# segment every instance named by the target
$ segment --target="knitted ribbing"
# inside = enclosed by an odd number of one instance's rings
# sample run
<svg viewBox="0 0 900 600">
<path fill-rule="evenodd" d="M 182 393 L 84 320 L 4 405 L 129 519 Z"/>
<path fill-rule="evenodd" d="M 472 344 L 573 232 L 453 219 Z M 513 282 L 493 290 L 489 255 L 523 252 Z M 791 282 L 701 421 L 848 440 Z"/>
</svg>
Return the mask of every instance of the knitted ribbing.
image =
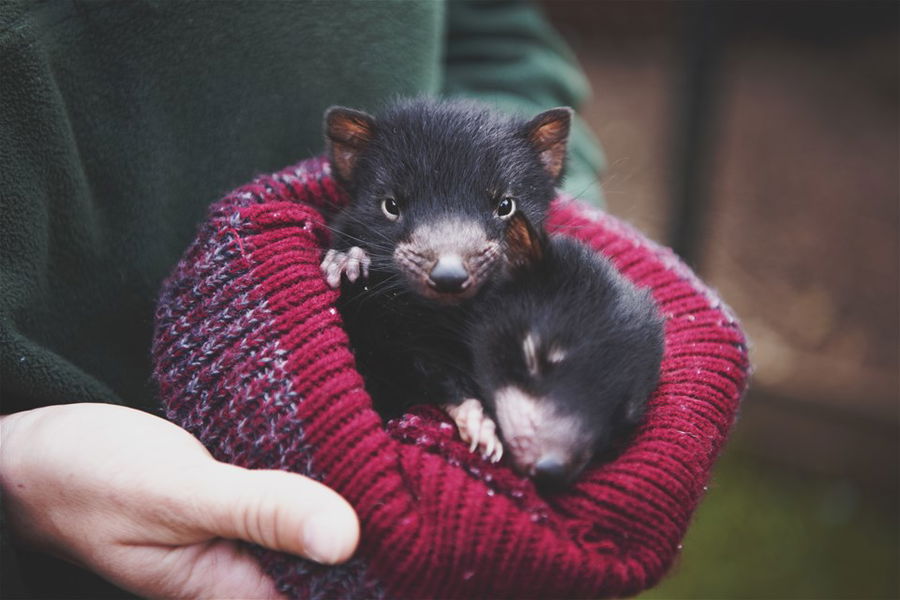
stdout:
<svg viewBox="0 0 900 600">
<path fill-rule="evenodd" d="M 196 238 L 162 288 L 154 343 L 155 375 L 168 417 L 197 436 L 218 459 L 246 467 L 291 470 L 316 478 L 342 494 L 357 510 L 362 526 L 362 544 L 350 564 L 329 568 L 283 554 L 255 549 L 264 568 L 289 596 L 308 598 L 363 597 L 594 597 L 632 595 L 658 582 L 677 556 L 682 538 L 732 424 L 746 381 L 748 366 L 744 337 L 730 310 L 671 253 L 610 216 L 561 196 L 553 205 L 547 228 L 577 237 L 610 258 L 623 275 L 651 291 L 666 319 L 666 341 L 660 381 L 644 420 L 627 448 L 612 462 L 589 469 L 571 489 L 552 496 L 540 496 L 530 481 L 468 452 L 446 414 L 433 407 L 419 407 L 384 428 L 363 387 L 334 303 L 337 296 L 320 275 L 319 263 L 330 236 L 320 210 L 347 202 L 319 157 L 254 181 L 213 205 Z"/>
</svg>

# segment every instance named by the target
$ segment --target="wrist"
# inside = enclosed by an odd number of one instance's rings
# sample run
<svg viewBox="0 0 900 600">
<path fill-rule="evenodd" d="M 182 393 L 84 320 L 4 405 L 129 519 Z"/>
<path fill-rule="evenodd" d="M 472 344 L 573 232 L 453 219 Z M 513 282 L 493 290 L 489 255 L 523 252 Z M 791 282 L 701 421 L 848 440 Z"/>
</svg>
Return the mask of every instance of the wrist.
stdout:
<svg viewBox="0 0 900 600">
<path fill-rule="evenodd" d="M 77 563 L 82 564 L 70 549 L 75 541 L 65 534 L 65 506 L 80 503 L 77 482 L 78 461 L 77 448 L 72 446 L 71 429 L 77 429 L 78 410 L 90 404 L 53 405 L 0 416 L 0 490 L 2 488 L 4 517 L 14 541 L 21 546 L 55 555 Z"/>
<path fill-rule="evenodd" d="M 30 438 L 29 432 L 36 420 L 41 418 L 41 408 L 0 416 L 0 490 L 2 490 L 4 519 L 15 541 L 28 546 L 39 546 L 33 530 L 24 523 L 21 514 L 22 496 L 28 493 L 30 487 L 23 477 L 28 468 L 23 464 L 27 457 L 24 442 Z"/>
</svg>

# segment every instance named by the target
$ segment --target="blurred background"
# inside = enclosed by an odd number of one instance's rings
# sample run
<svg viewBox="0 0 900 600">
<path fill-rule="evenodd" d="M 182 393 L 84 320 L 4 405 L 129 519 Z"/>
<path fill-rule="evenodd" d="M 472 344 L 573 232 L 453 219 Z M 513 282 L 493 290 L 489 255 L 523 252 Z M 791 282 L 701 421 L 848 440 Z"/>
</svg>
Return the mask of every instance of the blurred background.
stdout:
<svg viewBox="0 0 900 600">
<path fill-rule="evenodd" d="M 657 241 L 673 246 L 739 314 L 750 339 L 754 375 L 737 425 L 687 537 L 680 562 L 664 582 L 641 598 L 899 598 L 898 483 L 900 472 L 898 385 L 900 334 L 900 163 L 898 159 L 899 3 L 854 1 L 634 2 L 544 0 L 544 11 L 576 52 L 591 81 L 595 97 L 582 112 L 607 151 L 607 169 L 601 182 L 609 211 L 633 223 Z"/>
</svg>

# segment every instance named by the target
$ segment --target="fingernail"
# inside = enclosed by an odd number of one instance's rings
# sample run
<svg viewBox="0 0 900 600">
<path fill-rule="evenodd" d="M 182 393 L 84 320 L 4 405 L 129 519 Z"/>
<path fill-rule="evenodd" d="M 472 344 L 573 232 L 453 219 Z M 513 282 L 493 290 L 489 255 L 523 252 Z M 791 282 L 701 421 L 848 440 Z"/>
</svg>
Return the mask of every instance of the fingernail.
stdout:
<svg viewBox="0 0 900 600">
<path fill-rule="evenodd" d="M 309 522 L 305 525 L 302 535 L 304 553 L 309 559 L 324 564 L 333 564 L 348 558 L 348 549 L 353 541 L 349 539 L 352 535 L 356 528 L 356 524 L 350 520 L 347 514 L 342 512 L 329 511 L 313 515 Z"/>
</svg>

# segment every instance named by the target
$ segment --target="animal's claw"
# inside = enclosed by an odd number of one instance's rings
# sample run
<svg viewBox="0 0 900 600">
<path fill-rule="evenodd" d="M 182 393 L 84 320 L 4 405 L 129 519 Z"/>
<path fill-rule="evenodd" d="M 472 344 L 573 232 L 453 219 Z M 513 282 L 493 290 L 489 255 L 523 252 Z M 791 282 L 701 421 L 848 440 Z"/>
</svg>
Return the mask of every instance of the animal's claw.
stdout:
<svg viewBox="0 0 900 600">
<path fill-rule="evenodd" d="M 498 462 L 502 456 L 503 452 L 502 444 L 499 439 L 496 426 L 492 419 L 484 413 L 482 405 L 478 400 L 469 398 L 458 405 L 446 405 L 445 409 L 457 424 L 461 439 L 469 444 L 469 451 L 473 452 L 478 448 L 483 458 L 494 463 Z"/>
<path fill-rule="evenodd" d="M 327 251 L 320 266 L 328 285 L 333 288 L 339 287 L 342 273 L 346 275 L 349 282 L 355 282 L 361 275 L 367 279 L 371 260 L 367 253 L 361 248 L 354 246 L 345 252 L 332 249 Z"/>
</svg>

